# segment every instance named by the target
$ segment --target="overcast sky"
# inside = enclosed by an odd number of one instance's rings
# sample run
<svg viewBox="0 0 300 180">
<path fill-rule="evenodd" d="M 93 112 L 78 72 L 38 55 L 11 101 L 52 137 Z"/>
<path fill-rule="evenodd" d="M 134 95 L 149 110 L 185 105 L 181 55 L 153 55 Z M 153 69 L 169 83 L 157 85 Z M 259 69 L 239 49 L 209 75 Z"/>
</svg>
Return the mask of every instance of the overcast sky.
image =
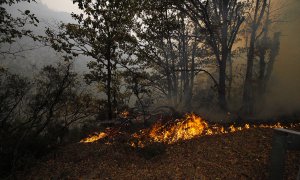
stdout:
<svg viewBox="0 0 300 180">
<path fill-rule="evenodd" d="M 73 1 L 71 0 L 41 0 L 42 3 L 47 5 L 50 9 L 57 11 L 67 12 L 69 13 L 74 12 L 78 13 L 79 11 L 77 5 L 73 4 Z"/>
</svg>

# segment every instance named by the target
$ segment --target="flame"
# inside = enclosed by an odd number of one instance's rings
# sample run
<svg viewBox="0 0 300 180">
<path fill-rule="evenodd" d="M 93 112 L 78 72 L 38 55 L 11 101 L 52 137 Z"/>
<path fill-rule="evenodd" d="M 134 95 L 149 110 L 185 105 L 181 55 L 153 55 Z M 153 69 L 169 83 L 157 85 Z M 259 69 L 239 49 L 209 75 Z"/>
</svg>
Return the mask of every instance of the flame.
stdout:
<svg viewBox="0 0 300 180">
<path fill-rule="evenodd" d="M 154 124 L 150 130 L 148 134 L 152 141 L 157 142 L 161 142 L 169 144 L 172 144 L 181 140 L 186 140 L 191 139 L 198 136 L 204 136 L 221 134 L 232 133 L 245 130 L 252 128 L 286 128 L 296 126 L 292 124 L 289 126 L 284 126 L 279 123 L 272 125 L 267 125 L 263 124 L 259 125 L 255 125 L 245 124 L 244 126 L 240 126 L 230 125 L 227 129 L 223 126 L 217 125 L 208 125 L 208 123 L 200 117 L 192 113 L 186 115 L 184 119 L 176 120 L 174 124 L 169 124 L 163 125 L 159 122 Z M 140 134 L 140 137 L 148 133 L 144 132 Z M 133 137 L 140 138 L 136 133 Z M 134 145 L 141 147 L 139 145 Z"/>
<path fill-rule="evenodd" d="M 83 143 L 91 143 L 102 139 L 106 137 L 110 137 L 110 138 L 119 135 L 117 134 L 121 134 L 120 130 L 120 126 L 119 128 L 106 128 L 104 132 L 96 133 L 93 134 L 86 138 L 81 140 L 80 142 Z"/>
<path fill-rule="evenodd" d="M 82 143 L 91 143 L 97 141 L 106 137 L 107 137 L 107 133 L 103 132 L 99 132 L 101 133 L 95 133 L 95 134 L 88 137 L 80 141 Z"/>
<path fill-rule="evenodd" d="M 150 138 L 157 142 L 173 143 L 178 141 L 181 140 L 185 140 L 194 138 L 194 137 L 202 134 L 204 130 L 208 127 L 208 124 L 202 119 L 198 116 L 194 114 L 187 114 L 185 118 L 180 120 L 178 120 L 173 124 L 168 126 L 168 124 L 164 125 L 160 123 L 156 123 L 151 129 L 149 133 Z"/>
<path fill-rule="evenodd" d="M 128 118 L 129 116 L 129 111 L 125 110 L 121 112 L 120 115 L 122 118 Z"/>
<path fill-rule="evenodd" d="M 149 137 L 152 138 L 153 141 L 158 142 L 162 142 L 170 144 L 174 143 L 180 140 L 186 140 L 191 139 L 197 136 L 211 135 L 231 133 L 251 128 L 249 124 L 245 124 L 245 126 L 244 127 L 240 126 L 235 127 L 234 125 L 229 126 L 227 130 L 222 126 L 215 125 L 209 126 L 207 122 L 200 117 L 192 113 L 193 114 L 187 114 L 184 119 L 179 120 L 174 124 L 170 126 L 159 123 L 154 124 L 149 133 Z M 270 127 L 268 126 L 259 126 L 262 127 Z M 275 127 L 279 127 L 277 124 Z M 137 137 L 137 135 L 134 136 Z"/>
<path fill-rule="evenodd" d="M 172 122 L 170 121 L 163 125 L 161 121 L 154 124 L 151 128 L 141 130 L 131 135 L 131 139 L 129 145 L 136 147 L 144 147 L 146 142 L 159 142 L 168 144 L 172 144 L 179 141 L 192 139 L 192 138 L 200 136 L 205 136 L 221 134 L 232 133 L 249 129 L 254 128 L 284 128 L 295 127 L 297 124 L 292 124 L 289 126 L 284 126 L 279 123 L 272 125 L 260 124 L 262 125 L 254 125 L 246 124 L 243 126 L 239 126 L 231 125 L 228 127 L 221 126 L 216 124 L 214 125 L 209 125 L 205 120 L 193 113 L 189 114 L 186 114 L 184 118 L 176 120 Z M 82 140 L 79 142 L 86 143 L 90 143 L 102 139 L 106 137 L 112 137 L 120 133 L 120 128 L 116 128 L 114 129 L 108 129 L 104 132 L 100 132 Z"/>
</svg>

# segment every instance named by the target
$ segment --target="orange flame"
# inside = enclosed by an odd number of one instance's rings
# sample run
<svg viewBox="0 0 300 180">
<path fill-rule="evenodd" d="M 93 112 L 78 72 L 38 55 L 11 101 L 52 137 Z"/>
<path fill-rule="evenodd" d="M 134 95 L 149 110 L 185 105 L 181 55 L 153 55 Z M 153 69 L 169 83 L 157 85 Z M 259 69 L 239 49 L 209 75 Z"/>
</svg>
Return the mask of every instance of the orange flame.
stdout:
<svg viewBox="0 0 300 180">
<path fill-rule="evenodd" d="M 174 122 L 163 124 L 160 122 L 155 123 L 150 129 L 145 129 L 131 135 L 135 142 L 130 142 L 129 144 L 134 147 L 144 147 L 146 141 L 159 142 L 170 144 L 183 140 L 187 140 L 199 136 L 211 135 L 231 133 L 248 129 L 253 128 L 283 128 L 292 127 L 296 126 L 292 124 L 289 126 L 283 126 L 279 123 L 272 125 L 267 125 L 263 124 L 259 125 L 254 125 L 246 124 L 243 126 L 236 126 L 232 125 L 227 128 L 219 125 L 208 125 L 208 123 L 200 117 L 193 113 L 189 114 L 186 114 L 184 118 L 175 120 Z M 117 133 L 111 130 L 107 130 L 107 131 L 96 134 L 82 140 L 79 142 L 85 143 L 89 143 L 108 137 L 112 136 Z M 119 129 L 114 131 L 119 131 Z"/>
<path fill-rule="evenodd" d="M 209 126 L 207 122 L 200 117 L 192 113 L 193 114 L 187 114 L 184 119 L 176 120 L 174 124 L 169 124 L 163 125 L 159 122 L 160 123 L 155 123 L 149 131 L 148 136 L 155 142 L 161 142 L 165 143 L 170 144 L 177 142 L 181 140 L 186 140 L 191 139 L 197 136 L 213 135 L 220 134 L 232 133 L 252 128 L 287 128 L 278 123 L 274 125 L 266 125 L 262 124 L 258 126 L 254 125 L 250 126 L 250 124 L 246 124 L 243 126 L 236 126 L 232 125 L 227 128 L 219 125 L 215 125 Z M 141 136 L 147 134 L 144 130 L 140 135 Z M 136 133 L 134 138 L 140 138 Z M 141 147 L 138 144 L 137 146 Z M 292 127 L 293 125 L 289 126 Z"/>
<path fill-rule="evenodd" d="M 91 143 L 97 141 L 106 137 L 107 137 L 107 133 L 103 132 L 99 132 L 101 133 L 97 133 L 94 135 L 92 135 L 80 141 L 82 143 Z"/>
<path fill-rule="evenodd" d="M 121 112 L 120 115 L 120 116 L 124 118 L 128 118 L 129 116 L 129 112 L 125 110 Z"/>
<path fill-rule="evenodd" d="M 185 140 L 194 138 L 194 137 L 202 134 L 204 130 L 208 127 L 208 124 L 198 116 L 194 114 L 187 114 L 185 118 L 181 120 L 179 120 L 170 126 L 166 125 L 161 125 L 161 123 L 156 123 L 151 129 L 149 133 L 150 138 L 157 142 L 173 143 L 180 140 Z"/>
</svg>

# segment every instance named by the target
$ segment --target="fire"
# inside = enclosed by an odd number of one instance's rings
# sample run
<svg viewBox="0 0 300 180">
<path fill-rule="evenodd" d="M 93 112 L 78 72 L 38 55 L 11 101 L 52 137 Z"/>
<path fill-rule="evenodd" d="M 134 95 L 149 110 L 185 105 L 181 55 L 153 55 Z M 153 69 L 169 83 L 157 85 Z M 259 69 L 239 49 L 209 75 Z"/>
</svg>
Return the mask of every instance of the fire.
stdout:
<svg viewBox="0 0 300 180">
<path fill-rule="evenodd" d="M 122 118 L 128 118 L 129 116 L 129 112 L 126 110 L 125 110 L 121 112 L 120 115 Z"/>
<path fill-rule="evenodd" d="M 246 130 L 252 128 L 281 128 L 296 127 L 292 124 L 289 126 L 284 126 L 279 123 L 272 125 L 267 125 L 263 124 L 259 125 L 254 125 L 246 124 L 243 126 L 236 126 L 232 125 L 228 127 L 221 126 L 216 124 L 214 125 L 209 125 L 205 120 L 193 113 L 190 114 L 186 114 L 184 118 L 163 124 L 160 122 L 155 123 L 152 127 L 148 129 L 144 129 L 131 135 L 131 139 L 129 144 L 134 147 L 144 147 L 146 142 L 159 142 L 168 144 L 172 144 L 184 140 L 188 140 L 196 137 L 203 136 L 215 135 L 219 134 L 234 133 L 240 131 Z M 112 137 L 120 133 L 120 128 L 113 129 L 106 129 L 105 132 L 101 132 L 88 137 L 79 142 L 86 143 L 90 143 L 102 139 L 106 137 Z"/>
<path fill-rule="evenodd" d="M 96 133 L 93 134 L 86 138 L 81 140 L 80 142 L 83 143 L 91 143 L 105 138 L 108 137 L 110 138 L 119 135 L 117 134 L 121 134 L 120 129 L 121 128 L 106 128 L 104 132 Z"/>
<path fill-rule="evenodd" d="M 203 133 L 205 129 L 207 129 L 208 125 L 205 121 L 198 116 L 194 114 L 187 114 L 185 118 L 180 120 L 176 120 L 175 124 L 170 125 L 166 124 L 167 125 L 161 125 L 161 123 L 156 123 L 150 130 L 149 135 L 154 141 L 159 142 L 172 143 L 176 142 L 180 140 L 184 140 L 191 139 L 202 134 Z"/>
<path fill-rule="evenodd" d="M 80 141 L 82 143 L 91 143 L 97 141 L 106 137 L 107 137 L 107 133 L 103 132 L 99 132 L 101 133 L 97 133 L 86 138 Z"/>
<path fill-rule="evenodd" d="M 160 142 L 170 144 L 172 144 L 181 140 L 186 140 L 191 139 L 198 136 L 204 136 L 221 134 L 232 133 L 245 130 L 252 128 L 284 128 L 293 127 L 296 125 L 284 126 L 279 123 L 272 125 L 267 125 L 263 124 L 259 125 L 254 125 L 246 124 L 243 126 L 238 126 L 230 125 L 227 129 L 223 126 L 217 125 L 210 125 L 204 120 L 200 117 L 192 113 L 193 114 L 188 114 L 182 119 L 177 120 L 173 123 L 164 125 L 159 122 L 154 124 L 150 130 L 146 131 L 142 131 L 139 135 L 135 132 L 134 138 L 140 138 L 145 135 L 148 135 L 152 141 L 156 142 Z M 141 147 L 141 141 L 133 147 Z"/>
</svg>

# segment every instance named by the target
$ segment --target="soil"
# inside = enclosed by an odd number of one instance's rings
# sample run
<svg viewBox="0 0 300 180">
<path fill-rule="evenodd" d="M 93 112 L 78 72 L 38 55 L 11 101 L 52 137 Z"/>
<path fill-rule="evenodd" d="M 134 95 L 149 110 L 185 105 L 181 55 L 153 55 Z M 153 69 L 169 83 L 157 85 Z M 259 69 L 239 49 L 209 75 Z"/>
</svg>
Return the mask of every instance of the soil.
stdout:
<svg viewBox="0 0 300 180">
<path fill-rule="evenodd" d="M 134 148 L 124 141 L 118 140 L 111 143 L 106 143 L 102 141 L 88 144 L 77 143 L 62 147 L 58 150 L 50 154 L 39 162 L 35 167 L 26 172 L 20 172 L 19 179 L 106 179 L 231 179 L 268 179 L 270 156 L 272 138 L 274 131 L 273 129 L 254 128 L 233 133 L 200 137 L 170 145 L 158 144 L 146 146 L 146 149 Z M 300 152 L 291 152 L 287 152 L 285 175 L 285 179 L 296 179 L 300 163 Z M 300 131 L 300 126 L 295 128 Z"/>
</svg>

